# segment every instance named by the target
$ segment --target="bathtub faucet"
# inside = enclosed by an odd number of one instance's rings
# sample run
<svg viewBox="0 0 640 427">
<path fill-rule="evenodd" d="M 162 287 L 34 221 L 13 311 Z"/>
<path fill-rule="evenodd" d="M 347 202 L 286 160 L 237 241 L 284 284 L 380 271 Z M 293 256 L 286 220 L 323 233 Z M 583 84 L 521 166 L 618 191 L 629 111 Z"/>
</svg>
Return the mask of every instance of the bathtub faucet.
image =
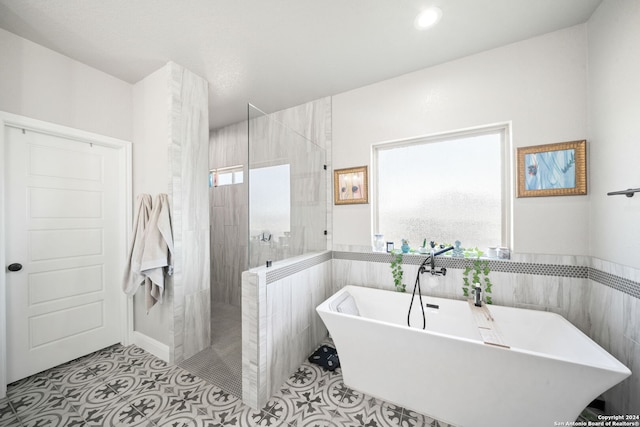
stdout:
<svg viewBox="0 0 640 427">
<path fill-rule="evenodd" d="M 421 265 L 419 270 L 421 274 L 429 272 L 433 275 L 442 275 L 442 276 L 446 275 L 446 271 L 447 271 L 445 267 L 436 268 L 435 264 L 435 260 L 436 256 L 440 255 L 454 249 L 451 245 L 450 247 L 442 249 L 436 252 L 433 248 L 430 254 Z M 427 270 L 427 263 L 429 263 L 429 270 Z"/>
<path fill-rule="evenodd" d="M 449 251 L 454 249 L 452 245 L 450 247 L 442 249 L 436 252 L 432 249 L 430 254 L 421 264 L 417 273 L 413 291 L 407 317 L 407 325 L 411 328 L 411 312 L 415 296 L 417 291 L 421 309 L 423 322 L 422 329 L 426 329 L 426 322 L 425 305 L 423 305 L 422 294 L 420 287 L 420 276 L 428 271 L 433 275 L 446 275 L 446 268 L 442 267 L 437 269 L 435 265 L 435 257 Z M 428 264 L 429 270 L 426 269 Z"/>
</svg>

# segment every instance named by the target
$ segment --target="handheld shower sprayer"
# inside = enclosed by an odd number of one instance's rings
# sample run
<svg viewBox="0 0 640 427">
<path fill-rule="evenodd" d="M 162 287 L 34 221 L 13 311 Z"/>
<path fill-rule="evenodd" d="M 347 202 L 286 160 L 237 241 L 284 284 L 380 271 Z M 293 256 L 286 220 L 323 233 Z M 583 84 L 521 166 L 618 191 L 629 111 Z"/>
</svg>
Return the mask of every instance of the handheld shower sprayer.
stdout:
<svg viewBox="0 0 640 427">
<path fill-rule="evenodd" d="M 432 250 L 419 267 L 414 286 L 413 292 L 407 317 L 407 323 L 410 328 L 410 316 L 414 299 L 415 298 L 416 290 L 418 290 L 418 295 L 422 312 L 423 321 L 423 325 L 422 329 L 426 329 L 426 319 L 420 286 L 420 275 L 429 271 L 433 276 L 442 275 L 442 276 L 446 275 L 446 268 L 442 267 L 438 270 L 435 265 L 435 257 L 454 249 L 455 247 L 451 246 L 437 251 Z M 429 270 L 427 270 L 427 265 L 429 262 Z"/>
</svg>

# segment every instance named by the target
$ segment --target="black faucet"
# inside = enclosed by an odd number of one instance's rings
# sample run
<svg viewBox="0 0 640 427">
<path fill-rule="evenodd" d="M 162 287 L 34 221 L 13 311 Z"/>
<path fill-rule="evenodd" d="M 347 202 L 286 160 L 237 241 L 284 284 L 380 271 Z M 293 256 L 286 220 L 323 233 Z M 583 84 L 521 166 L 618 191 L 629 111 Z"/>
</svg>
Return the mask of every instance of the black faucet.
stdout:
<svg viewBox="0 0 640 427">
<path fill-rule="evenodd" d="M 451 245 L 450 247 L 442 249 L 436 252 L 433 248 L 430 254 L 424 261 L 421 265 L 419 269 L 419 273 L 422 274 L 429 272 L 433 275 L 442 275 L 442 276 L 446 275 L 446 267 L 436 268 L 435 263 L 435 257 L 442 254 L 454 249 Z M 426 263 L 429 263 L 429 270 L 427 270 Z"/>
</svg>

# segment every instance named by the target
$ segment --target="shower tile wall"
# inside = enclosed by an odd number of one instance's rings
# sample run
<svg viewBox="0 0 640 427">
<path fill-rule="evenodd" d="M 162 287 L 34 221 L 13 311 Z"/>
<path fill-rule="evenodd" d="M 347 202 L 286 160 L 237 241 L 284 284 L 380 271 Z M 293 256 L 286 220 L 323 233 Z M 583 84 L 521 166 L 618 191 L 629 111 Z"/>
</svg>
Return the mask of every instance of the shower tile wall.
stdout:
<svg viewBox="0 0 640 427">
<path fill-rule="evenodd" d="M 285 242 L 273 241 L 268 244 L 259 241 L 256 237 L 262 230 L 249 230 L 255 235 L 250 238 L 249 265 L 253 267 L 263 265 L 268 260 L 284 259 L 308 252 L 327 250 L 327 239 L 323 232 L 326 228 L 327 221 L 326 204 L 330 169 L 327 160 L 329 154 L 320 149 L 330 145 L 331 125 L 330 98 L 324 98 L 300 106 L 252 119 L 249 124 L 250 158 L 252 167 L 265 167 L 286 164 L 290 166 L 291 189 L 290 236 Z M 308 226 L 310 224 L 324 224 L 321 228 Z M 316 186 L 318 181 L 324 184 L 320 187 Z M 322 169 L 324 164 L 328 165 L 327 170 Z"/>
<path fill-rule="evenodd" d="M 640 414 L 640 297 L 640 271 L 590 257 L 515 254 L 512 261 L 503 262 L 495 261 L 496 267 L 490 274 L 493 285 L 493 299 L 495 304 L 555 312 L 562 315 L 624 364 L 633 372 L 632 376 L 606 393 L 604 398 L 608 406 L 607 412 L 619 414 Z M 391 290 L 395 290 L 388 261 L 383 260 L 386 254 L 372 254 L 368 248 L 343 247 L 341 251 L 333 251 L 333 293 L 349 284 Z M 462 298 L 462 268 L 450 265 L 454 260 L 440 258 L 437 265 L 447 265 L 447 276 L 434 277 L 427 275 L 421 276 L 421 289 L 425 295 L 452 298 Z M 412 290 L 419 265 L 408 257 L 403 265 L 405 282 L 408 292 Z M 515 272 L 498 271 L 502 269 Z"/>
<path fill-rule="evenodd" d="M 244 271 L 242 275 L 242 396 L 243 403 L 255 409 L 264 404 L 264 400 L 260 400 L 260 396 L 264 396 L 267 392 L 265 375 L 267 367 L 266 362 L 266 334 L 260 334 L 260 328 L 266 326 L 266 303 L 260 303 L 266 300 L 266 286 L 260 286 L 261 281 L 264 282 L 265 272 L 258 272 Z"/>
<path fill-rule="evenodd" d="M 248 155 L 248 128 L 247 121 L 212 131 L 210 138 L 209 165 L 210 169 L 239 165 L 245 165 L 245 184 L 210 188 L 211 242 L 211 302 L 241 305 L 241 273 L 247 267 L 248 221 L 247 165 Z M 255 144 L 257 149 L 251 159 L 272 159 L 280 154 L 287 155 L 289 150 L 282 150 L 279 144 L 283 132 L 289 133 L 294 130 L 326 150 L 325 162 L 330 172 L 331 124 L 331 98 L 328 97 L 272 114 L 271 118 L 287 126 L 274 125 L 272 120 L 260 118 L 252 122 L 252 132 L 269 142 Z M 305 242 L 316 250 L 324 250 L 331 246 L 326 235 L 316 236 L 304 235 L 305 223 L 309 222 L 310 211 L 307 207 L 309 202 L 318 198 L 326 199 L 327 209 L 331 208 L 329 172 L 325 172 L 325 195 L 309 191 L 311 177 L 305 168 L 307 154 L 306 150 L 296 152 L 299 167 L 292 171 L 292 202 L 294 206 L 291 219 L 292 234 L 302 236 L 290 243 L 295 249 Z M 268 245 L 261 245 L 256 242 L 251 251 L 255 259 L 254 265 L 262 265 L 264 260 L 275 257 L 272 252 L 278 249 Z M 318 242 L 309 244 L 314 239 Z"/>
<path fill-rule="evenodd" d="M 229 304 L 237 306 L 241 306 L 241 274 L 247 264 L 248 216 L 247 202 L 248 204 L 247 185 L 243 184 L 214 187 L 209 188 L 211 227 L 210 231 L 211 245 L 211 256 L 210 260 L 211 276 L 211 302 Z M 211 132 L 209 155 L 209 165 L 210 169 L 240 165 L 244 165 L 246 177 L 247 157 L 247 123 L 243 122 L 216 130 Z"/>
<path fill-rule="evenodd" d="M 210 299 L 209 270 L 209 215 L 205 182 L 208 171 L 207 158 L 208 142 L 208 85 L 206 81 L 178 64 L 169 62 L 170 105 L 170 190 L 173 205 L 172 218 L 174 245 L 173 303 L 173 331 L 172 361 L 180 362 L 210 345 L 210 325 L 207 320 L 210 316 L 209 305 L 205 303 Z"/>
<path fill-rule="evenodd" d="M 284 124 L 288 127 L 312 141 L 317 145 L 325 150 L 325 163 L 327 166 L 326 189 L 326 212 L 331 212 L 332 206 L 332 176 L 329 176 L 332 167 L 331 163 L 332 153 L 332 112 L 331 97 L 326 97 L 295 107 L 277 112 L 272 115 L 274 119 Z M 328 235 L 326 239 L 326 245 L 319 250 L 331 249 L 331 222 L 327 220 L 327 225 Z M 299 221 L 295 226 L 298 227 L 302 225 Z M 297 217 L 304 219 L 304 215 Z"/>
<path fill-rule="evenodd" d="M 278 387 L 287 379 L 290 374 L 322 341 L 327 335 L 327 330 L 314 309 L 331 294 L 332 263 L 329 251 L 274 263 L 272 268 L 259 267 L 243 273 L 243 401 L 251 407 L 258 408 L 265 404 L 269 397 L 278 391 Z"/>
<path fill-rule="evenodd" d="M 276 393 L 281 384 L 300 363 L 306 359 L 309 355 L 326 337 L 328 332 L 324 324 L 314 309 L 331 295 L 331 260 L 268 284 L 266 294 L 267 309 L 266 314 L 266 336 L 268 373 L 267 378 L 267 389 L 270 396 Z"/>
</svg>

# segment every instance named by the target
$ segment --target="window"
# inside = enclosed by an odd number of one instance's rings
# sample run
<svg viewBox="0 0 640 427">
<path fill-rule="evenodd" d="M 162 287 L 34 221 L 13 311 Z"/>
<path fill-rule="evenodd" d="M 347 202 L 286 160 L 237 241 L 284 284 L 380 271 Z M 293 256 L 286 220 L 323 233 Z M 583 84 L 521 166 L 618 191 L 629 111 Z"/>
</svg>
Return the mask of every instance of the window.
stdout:
<svg viewBox="0 0 640 427">
<path fill-rule="evenodd" d="M 260 239 L 277 239 L 282 236 L 287 236 L 291 230 L 291 185 L 290 181 L 291 173 L 289 164 L 277 165 L 250 169 L 249 174 L 250 236 L 261 235 Z"/>
<path fill-rule="evenodd" d="M 452 244 L 459 239 L 463 248 L 477 247 L 483 250 L 490 246 L 508 246 L 509 238 L 510 195 L 508 125 L 502 125 L 455 133 L 375 145 L 374 150 L 375 188 L 376 194 L 374 210 L 374 231 L 384 234 L 385 240 L 395 242 L 397 246 L 403 238 L 408 239 L 413 249 L 421 246 L 424 240 Z"/>
<path fill-rule="evenodd" d="M 241 165 L 228 167 L 215 169 L 210 170 L 209 177 L 209 187 L 215 187 L 227 185 L 238 184 L 243 183 L 243 166 Z"/>
</svg>

